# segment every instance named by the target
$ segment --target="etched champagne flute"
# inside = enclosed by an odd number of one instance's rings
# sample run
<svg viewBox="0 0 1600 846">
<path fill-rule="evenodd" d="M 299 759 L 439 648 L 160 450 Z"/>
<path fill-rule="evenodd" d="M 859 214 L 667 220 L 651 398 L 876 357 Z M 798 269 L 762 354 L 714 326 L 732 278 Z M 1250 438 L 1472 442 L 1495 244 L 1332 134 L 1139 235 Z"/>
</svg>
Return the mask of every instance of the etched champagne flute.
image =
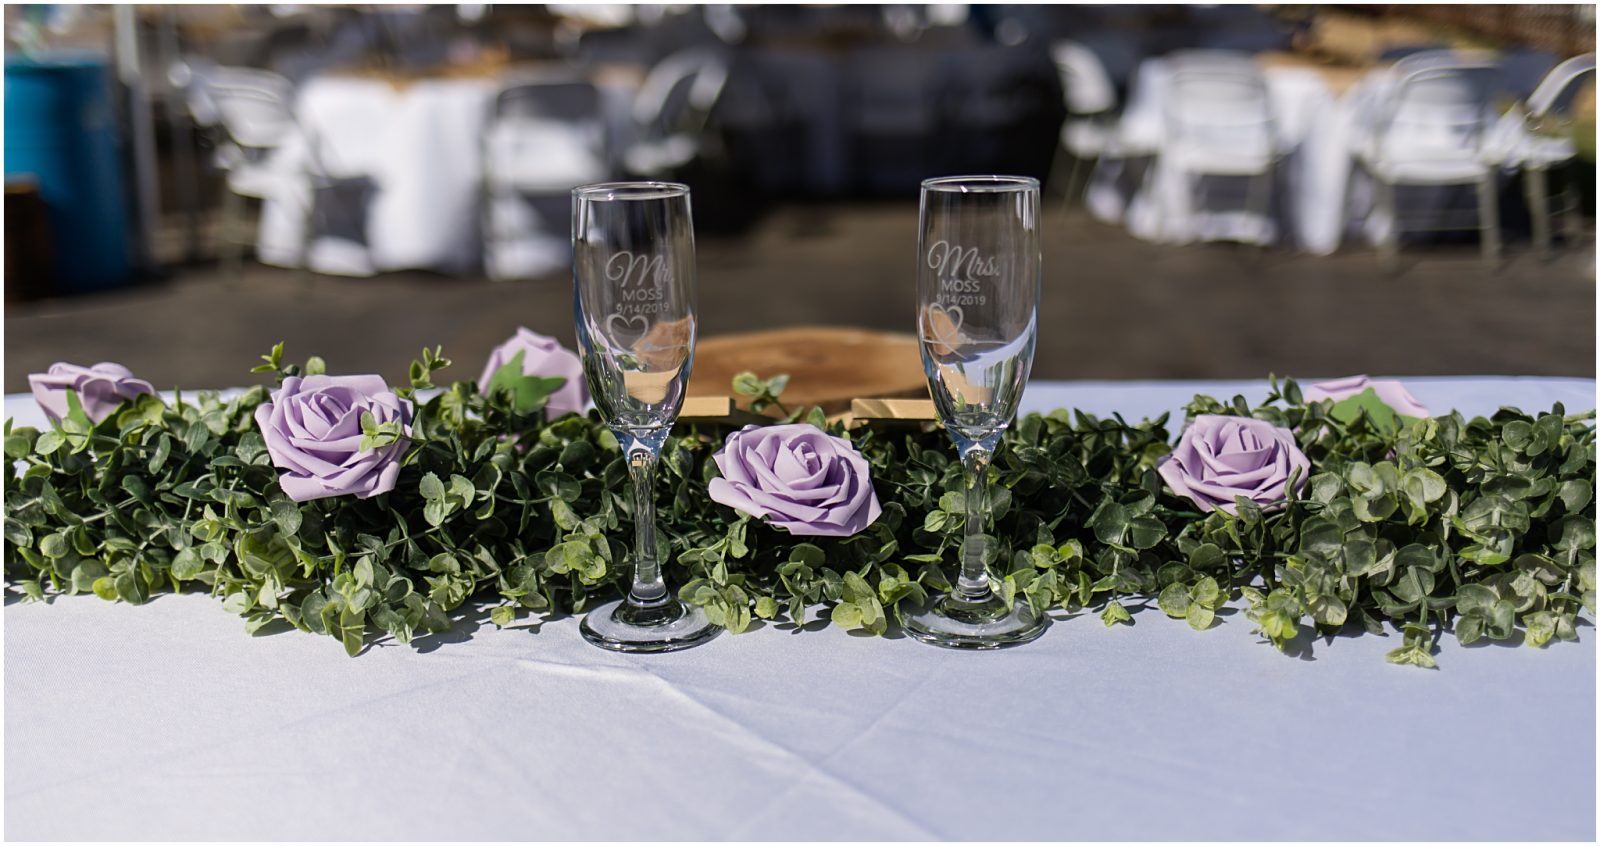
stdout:
<svg viewBox="0 0 1600 846">
<path fill-rule="evenodd" d="M 927 180 L 922 183 L 918 254 L 918 331 L 922 361 L 939 417 L 959 451 L 964 468 L 965 536 L 959 552 L 959 576 L 950 592 L 936 597 L 904 619 L 906 632 L 917 640 L 951 648 L 988 649 L 1034 640 L 1049 623 L 1024 600 L 1006 602 L 992 590 L 986 566 L 996 544 L 988 532 L 987 474 L 1003 433 L 1014 418 L 1031 366 L 1035 345 L 1040 284 L 1039 185 L 1033 178 L 1004 176 L 954 176 Z"/>
<path fill-rule="evenodd" d="M 694 241 L 688 186 L 658 182 L 617 182 L 584 186 L 573 190 L 574 305 L 579 353 L 594 402 L 622 448 L 633 489 L 635 537 L 631 586 L 625 598 L 593 608 L 580 626 L 584 638 L 603 648 L 626 652 L 661 652 L 693 647 L 721 633 L 700 608 L 680 602 L 663 581 L 655 530 L 655 475 L 661 449 L 681 409 L 692 366 L 696 326 Z"/>
</svg>

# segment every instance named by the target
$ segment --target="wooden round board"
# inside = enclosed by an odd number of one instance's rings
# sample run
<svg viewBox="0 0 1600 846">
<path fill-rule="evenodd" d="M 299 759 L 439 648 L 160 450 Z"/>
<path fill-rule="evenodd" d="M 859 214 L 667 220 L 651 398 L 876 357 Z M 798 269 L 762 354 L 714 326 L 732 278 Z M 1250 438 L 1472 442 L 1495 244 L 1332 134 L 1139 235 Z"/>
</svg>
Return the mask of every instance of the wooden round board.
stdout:
<svg viewBox="0 0 1600 846">
<path fill-rule="evenodd" d="M 786 373 L 791 378 L 780 399 L 791 409 L 818 404 L 829 414 L 847 411 L 853 398 L 927 397 L 927 389 L 917 342 L 913 335 L 834 327 L 798 327 L 786 329 L 705 337 L 697 340 L 693 373 L 688 390 L 689 396 L 732 395 L 731 380 L 739 372 L 750 371 L 763 379 Z M 736 398 L 742 407 L 744 398 Z"/>
</svg>

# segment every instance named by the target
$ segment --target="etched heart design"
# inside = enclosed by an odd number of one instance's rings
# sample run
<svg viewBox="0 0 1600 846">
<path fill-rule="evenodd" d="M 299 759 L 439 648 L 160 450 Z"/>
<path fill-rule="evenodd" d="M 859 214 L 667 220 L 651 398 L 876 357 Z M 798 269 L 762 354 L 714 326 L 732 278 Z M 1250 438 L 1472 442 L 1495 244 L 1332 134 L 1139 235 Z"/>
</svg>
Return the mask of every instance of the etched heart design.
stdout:
<svg viewBox="0 0 1600 846">
<path fill-rule="evenodd" d="M 607 319 L 605 323 L 606 334 L 610 341 L 625 348 L 631 349 L 649 330 L 651 321 L 644 315 L 635 315 L 631 317 L 625 317 L 620 314 L 612 314 Z"/>
<path fill-rule="evenodd" d="M 925 340 L 935 343 L 938 354 L 950 354 L 965 343 L 961 330 L 964 319 L 963 309 L 959 306 L 948 306 L 936 302 L 928 307 L 923 333 Z"/>
</svg>

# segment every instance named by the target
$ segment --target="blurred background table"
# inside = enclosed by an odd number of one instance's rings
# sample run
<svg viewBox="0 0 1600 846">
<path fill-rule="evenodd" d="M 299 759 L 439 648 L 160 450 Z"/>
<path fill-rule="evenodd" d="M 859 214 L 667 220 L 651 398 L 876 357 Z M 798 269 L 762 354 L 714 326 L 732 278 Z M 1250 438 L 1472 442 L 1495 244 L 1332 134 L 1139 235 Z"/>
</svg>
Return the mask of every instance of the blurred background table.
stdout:
<svg viewBox="0 0 1600 846">
<path fill-rule="evenodd" d="M 1441 642 L 1436 673 L 1384 663 L 1398 635 L 1298 639 L 1287 656 L 1261 642 L 1238 612 L 1202 633 L 1151 608 L 1110 631 L 1093 614 L 1061 615 L 1038 642 L 997 653 L 960 653 L 835 629 L 769 625 L 686 652 L 651 656 L 602 652 L 583 641 L 572 617 L 494 628 L 485 609 L 464 609 L 453 632 L 403 645 L 381 640 L 352 660 L 335 640 L 287 631 L 252 638 L 213 598 L 180 594 L 136 608 L 82 596 L 6 606 L 6 836 L 10 839 L 329 839 L 764 839 L 1419 839 L 1592 840 L 1595 835 L 1595 628 L 1583 622 L 1579 641 L 1537 649 Z M 1262 399 L 1267 386 L 1257 382 L 1032 383 L 1023 399 L 1026 411 L 1070 405 L 1098 415 L 1176 412 L 1196 393 Z M 1592 379 L 1411 379 L 1406 384 L 1429 407 L 1487 415 L 1500 405 L 1592 407 Z M 6 416 L 37 417 L 28 397 L 6 397 Z M 1504 778 L 1483 777 L 1486 748 Z"/>
<path fill-rule="evenodd" d="M 273 155 L 272 167 L 279 172 L 263 209 L 257 252 L 263 262 L 289 267 L 305 264 L 318 272 L 358 276 L 413 267 L 464 274 L 497 258 L 485 255 L 485 230 L 497 224 L 490 217 L 513 218 L 497 227 L 517 233 L 510 245 L 493 244 L 513 254 L 505 275 L 532 277 L 568 261 L 568 182 L 604 178 L 631 139 L 632 109 L 639 76 L 604 66 L 581 73 L 564 64 L 486 59 L 464 66 L 408 70 L 379 67 L 343 68 L 316 75 L 301 85 L 293 101 L 296 130 Z M 512 197 L 491 190 L 484 177 L 502 94 L 517 85 L 553 85 L 567 82 L 592 85 L 598 93 L 598 138 L 574 143 L 593 150 L 594 164 L 585 176 L 582 163 L 566 161 L 557 149 L 510 151 L 511 166 L 573 168 L 545 190 Z"/>
</svg>

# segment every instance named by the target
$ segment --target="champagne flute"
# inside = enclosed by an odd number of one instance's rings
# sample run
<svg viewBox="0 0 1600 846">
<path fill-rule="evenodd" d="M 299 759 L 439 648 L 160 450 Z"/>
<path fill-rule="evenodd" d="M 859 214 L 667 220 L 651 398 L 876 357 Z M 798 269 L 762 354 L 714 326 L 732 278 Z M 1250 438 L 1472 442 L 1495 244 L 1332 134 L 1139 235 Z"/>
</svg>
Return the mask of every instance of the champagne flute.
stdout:
<svg viewBox="0 0 1600 846">
<path fill-rule="evenodd" d="M 986 566 L 995 544 L 988 532 L 987 473 L 1003 433 L 1015 415 L 1030 370 L 1035 346 L 1040 283 L 1039 184 L 1034 178 L 1003 176 L 957 176 L 925 180 L 922 184 L 918 256 L 918 331 L 923 365 L 939 416 L 961 455 L 965 476 L 965 536 L 960 551 L 960 573 L 954 588 L 905 618 L 905 631 L 917 640 L 951 648 L 988 649 L 1034 640 L 1049 623 L 1025 601 L 1006 602 L 992 590 Z"/>
<path fill-rule="evenodd" d="M 580 626 L 584 638 L 603 648 L 626 652 L 664 652 L 696 646 L 721 632 L 698 607 L 682 603 L 663 584 L 655 530 L 655 475 L 661 449 L 681 409 L 692 366 L 696 324 L 694 243 L 688 186 L 658 182 L 617 182 L 584 186 L 573 190 L 574 301 L 579 353 L 593 400 L 624 452 L 633 489 L 635 537 L 631 588 L 625 598 L 593 608 Z"/>
</svg>

